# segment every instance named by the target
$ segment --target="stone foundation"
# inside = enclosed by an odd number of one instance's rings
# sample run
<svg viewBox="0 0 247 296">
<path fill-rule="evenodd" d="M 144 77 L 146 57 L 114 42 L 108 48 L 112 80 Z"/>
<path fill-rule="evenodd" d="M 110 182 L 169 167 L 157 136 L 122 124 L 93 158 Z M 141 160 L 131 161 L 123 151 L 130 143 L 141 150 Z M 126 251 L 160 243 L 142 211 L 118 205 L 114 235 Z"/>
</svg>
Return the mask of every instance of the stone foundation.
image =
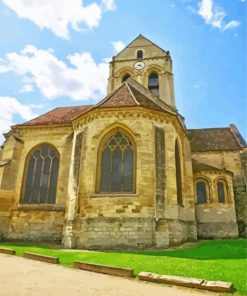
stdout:
<svg viewBox="0 0 247 296">
<path fill-rule="evenodd" d="M 25 210 L 12 210 L 10 216 L 9 230 L 6 236 L 7 240 L 35 241 L 43 241 L 62 242 L 62 234 L 64 222 L 64 210 L 60 209 L 54 210 L 41 210 L 27 209 Z"/>
<path fill-rule="evenodd" d="M 198 229 L 197 227 L 198 233 L 198 238 L 202 238 L 206 239 L 211 238 L 237 238 L 238 236 L 238 228 L 237 223 L 233 222 L 208 222 L 204 223 L 198 223 Z"/>
</svg>

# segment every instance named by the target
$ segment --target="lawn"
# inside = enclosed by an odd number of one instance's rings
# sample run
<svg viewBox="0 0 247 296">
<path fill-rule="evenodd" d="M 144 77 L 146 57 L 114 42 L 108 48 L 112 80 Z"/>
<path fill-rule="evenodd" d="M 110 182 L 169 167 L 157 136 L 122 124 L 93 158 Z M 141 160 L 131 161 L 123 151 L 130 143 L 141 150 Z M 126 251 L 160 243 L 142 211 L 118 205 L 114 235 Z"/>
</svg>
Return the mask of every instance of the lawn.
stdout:
<svg viewBox="0 0 247 296">
<path fill-rule="evenodd" d="M 19 243 L 0 243 L 0 247 L 6 247 L 16 250 L 17 255 L 22 255 L 24 251 L 55 256 L 59 257 L 61 264 L 72 266 L 75 260 L 79 260 L 87 262 L 110 265 L 120 267 L 133 268 L 135 275 L 142 271 L 148 271 L 157 273 L 202 278 L 208 280 L 216 280 L 229 281 L 233 283 L 236 290 L 242 295 L 247 295 L 247 262 L 246 258 L 247 252 L 247 241 L 243 239 L 235 240 L 216 240 L 200 242 L 192 248 L 171 250 L 138 252 L 100 252 L 92 251 L 88 252 L 82 251 L 67 251 L 60 249 L 54 249 L 44 246 Z"/>
</svg>

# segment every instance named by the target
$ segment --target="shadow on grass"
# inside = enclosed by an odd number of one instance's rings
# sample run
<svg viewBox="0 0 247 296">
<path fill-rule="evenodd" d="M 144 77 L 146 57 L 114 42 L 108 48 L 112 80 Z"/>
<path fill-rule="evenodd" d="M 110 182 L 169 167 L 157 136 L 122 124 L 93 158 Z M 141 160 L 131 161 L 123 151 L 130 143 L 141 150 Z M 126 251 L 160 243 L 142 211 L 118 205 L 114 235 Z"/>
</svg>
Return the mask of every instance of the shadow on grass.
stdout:
<svg viewBox="0 0 247 296">
<path fill-rule="evenodd" d="M 239 239 L 237 240 L 222 240 L 201 242 L 196 246 L 192 248 L 175 250 L 168 250 L 170 249 L 159 251 L 148 251 L 135 253 L 135 254 L 153 256 L 161 256 L 182 258 L 202 260 L 228 259 L 230 260 L 235 259 L 247 259 L 247 241 L 244 239 Z"/>
</svg>

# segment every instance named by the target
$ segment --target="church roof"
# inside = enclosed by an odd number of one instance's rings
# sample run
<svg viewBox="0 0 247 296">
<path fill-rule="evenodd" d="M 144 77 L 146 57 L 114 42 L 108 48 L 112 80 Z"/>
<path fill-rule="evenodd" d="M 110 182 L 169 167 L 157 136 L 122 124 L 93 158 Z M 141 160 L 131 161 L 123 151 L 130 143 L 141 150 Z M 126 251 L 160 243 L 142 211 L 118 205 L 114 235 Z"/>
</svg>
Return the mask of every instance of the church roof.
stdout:
<svg viewBox="0 0 247 296">
<path fill-rule="evenodd" d="M 136 106 L 140 106 L 159 111 L 163 112 L 165 111 L 170 113 L 177 114 L 176 110 L 153 95 L 149 90 L 144 87 L 134 79 L 130 77 L 122 84 L 118 88 L 112 92 L 104 99 L 98 103 L 95 107 L 113 107 Z"/>
<path fill-rule="evenodd" d="M 192 156 L 192 163 L 193 171 L 195 172 L 206 171 L 210 170 L 208 171 L 220 171 L 224 170 L 224 168 L 218 164 L 207 159 L 202 157 L 196 156 Z"/>
<path fill-rule="evenodd" d="M 216 128 L 194 129 L 188 129 L 187 132 L 188 139 L 190 140 L 191 146 L 191 151 L 194 152 L 217 151 L 231 151 L 238 150 L 242 148 L 246 147 L 246 143 L 240 134 L 235 126 L 231 124 L 229 127 L 221 128 Z"/>
<path fill-rule="evenodd" d="M 63 107 L 59 107 L 52 110 L 44 114 L 25 123 L 22 125 L 37 125 L 58 124 L 66 124 L 70 123 L 73 119 L 84 113 L 92 107 L 92 105 L 87 105 L 83 106 L 79 106 Z"/>
</svg>

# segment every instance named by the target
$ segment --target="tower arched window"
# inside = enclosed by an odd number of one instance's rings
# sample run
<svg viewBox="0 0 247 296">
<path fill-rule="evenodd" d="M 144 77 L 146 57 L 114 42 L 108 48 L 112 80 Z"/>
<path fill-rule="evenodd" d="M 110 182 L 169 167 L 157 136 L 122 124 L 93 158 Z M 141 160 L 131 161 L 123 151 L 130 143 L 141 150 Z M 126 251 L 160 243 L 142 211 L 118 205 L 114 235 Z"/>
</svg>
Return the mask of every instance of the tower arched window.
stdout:
<svg viewBox="0 0 247 296">
<path fill-rule="evenodd" d="M 143 51 L 142 50 L 138 50 L 137 53 L 137 59 L 142 59 L 143 57 Z"/>
<path fill-rule="evenodd" d="M 126 81 L 130 76 L 130 74 L 126 73 L 128 74 L 125 74 L 122 78 L 122 83 Z"/>
<path fill-rule="evenodd" d="M 126 193 L 135 192 L 135 146 L 133 142 L 127 134 L 121 129 L 117 129 L 112 132 L 102 144 L 99 150 L 99 163 L 98 168 L 100 171 L 99 178 L 98 187 L 97 191 L 103 193 Z"/>
<path fill-rule="evenodd" d="M 179 149 L 178 141 L 176 139 L 175 146 L 175 162 L 176 174 L 176 178 L 177 196 L 177 203 L 181 205 L 182 205 L 182 184 L 181 167 L 181 163 Z"/>
<path fill-rule="evenodd" d="M 208 184 L 206 180 L 201 180 L 197 181 L 196 185 L 197 201 L 198 204 L 202 204 L 207 203 L 208 195 Z"/>
<path fill-rule="evenodd" d="M 220 203 L 224 203 L 226 202 L 227 194 L 227 187 L 225 181 L 221 180 L 217 182 L 217 190 L 218 202 Z"/>
<path fill-rule="evenodd" d="M 38 204 L 55 204 L 58 175 L 59 163 L 59 156 L 58 152 L 55 147 L 48 144 L 42 144 L 31 151 L 27 157 L 25 167 L 25 176 L 23 184 L 22 194 L 21 199 L 21 203 Z"/>
<path fill-rule="evenodd" d="M 150 74 L 148 80 L 148 88 L 155 96 L 159 96 L 159 78 L 157 73 L 154 72 Z"/>
</svg>

